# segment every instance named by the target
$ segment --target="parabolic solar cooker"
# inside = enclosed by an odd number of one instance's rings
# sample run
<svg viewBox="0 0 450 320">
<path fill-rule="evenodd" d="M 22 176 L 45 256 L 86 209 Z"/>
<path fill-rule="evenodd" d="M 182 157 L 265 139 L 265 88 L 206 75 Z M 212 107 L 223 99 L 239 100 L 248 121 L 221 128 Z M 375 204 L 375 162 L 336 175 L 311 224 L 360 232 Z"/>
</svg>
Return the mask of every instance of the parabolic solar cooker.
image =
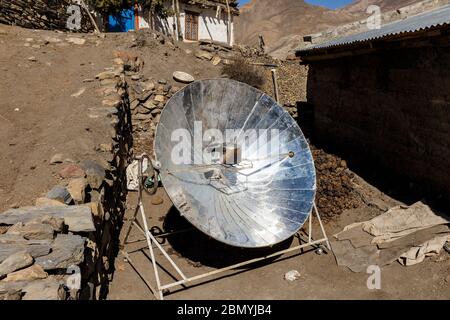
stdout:
<svg viewBox="0 0 450 320">
<path fill-rule="evenodd" d="M 200 231 L 221 242 L 233 246 L 247 248 L 258 248 L 272 246 L 289 238 L 299 231 L 313 210 L 316 187 L 316 179 L 313 158 L 306 139 L 295 120 L 269 96 L 248 85 L 228 79 L 215 79 L 194 82 L 175 94 L 162 112 L 155 139 L 155 157 L 160 166 L 160 176 L 167 193 L 181 214 Z"/>
</svg>

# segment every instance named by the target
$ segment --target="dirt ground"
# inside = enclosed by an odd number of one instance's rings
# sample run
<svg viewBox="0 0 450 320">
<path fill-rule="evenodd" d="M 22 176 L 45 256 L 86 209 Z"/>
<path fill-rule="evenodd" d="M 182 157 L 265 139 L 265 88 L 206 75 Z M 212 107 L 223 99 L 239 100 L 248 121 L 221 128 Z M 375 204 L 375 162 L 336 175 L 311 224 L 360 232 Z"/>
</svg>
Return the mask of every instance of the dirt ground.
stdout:
<svg viewBox="0 0 450 320">
<path fill-rule="evenodd" d="M 88 116 L 90 108 L 101 106 L 102 99 L 95 91 L 99 86 L 98 82 L 83 82 L 112 65 L 113 50 L 124 50 L 137 53 L 145 60 L 144 76 L 155 79 L 165 79 L 173 85 L 172 73 L 177 70 L 189 72 L 198 79 L 218 77 L 221 67 L 215 67 L 208 61 L 202 61 L 185 51 L 195 49 L 194 45 L 184 44 L 176 47 L 151 41 L 143 46 L 136 46 L 135 34 L 109 34 L 104 38 L 91 35 L 75 35 L 87 41 L 81 45 L 67 42 L 68 34 L 46 31 L 36 31 L 0 25 L 0 69 L 2 73 L 0 94 L 0 212 L 9 208 L 28 205 L 56 184 L 61 183 L 58 173 L 63 164 L 50 165 L 49 161 L 54 154 L 63 153 L 65 164 L 96 156 L 96 147 L 107 140 L 108 129 L 97 125 L 96 120 Z M 168 295 L 168 299 L 450 299 L 450 284 L 444 280 L 450 274 L 450 255 L 445 252 L 416 266 L 405 268 L 396 263 L 382 269 L 382 290 L 368 290 L 366 284 L 369 275 L 353 273 L 337 266 L 333 254 L 318 255 L 313 251 L 293 256 L 284 256 L 276 262 L 255 267 L 230 271 L 216 281 L 210 281 L 187 290 L 175 291 Z M 262 254 L 227 247 L 210 240 L 194 229 L 185 233 L 162 240 L 170 255 L 188 275 L 199 274 Z M 332 235 L 351 223 L 370 219 L 398 202 L 360 181 L 360 191 L 367 199 L 357 208 L 350 209 L 328 221 L 325 227 L 328 234 Z M 154 299 L 149 290 L 130 265 L 120 255 L 115 262 L 116 271 L 110 287 L 109 299 Z M 151 227 L 158 233 L 189 227 L 173 207 L 164 190 L 160 188 L 157 195 L 163 199 L 163 204 L 153 206 L 151 196 L 144 196 L 144 203 Z M 126 249 L 135 251 L 130 257 L 150 281 L 152 277 L 147 251 L 139 249 L 143 243 L 139 242 Z M 291 284 L 282 278 L 289 270 L 298 270 L 302 277 Z M 162 272 L 162 279 L 167 283 L 175 273 L 159 255 L 158 260 L 169 273 Z M 127 219 L 131 216 L 136 205 L 136 193 L 129 193 Z M 297 243 L 293 239 L 276 248 L 293 246 Z M 70 97 L 82 88 L 86 90 L 78 97 Z M 316 222 L 313 227 L 316 235 L 319 230 Z M 134 231 L 131 238 L 139 239 Z"/>
<path fill-rule="evenodd" d="M 61 182 L 57 173 L 64 164 L 48 165 L 52 156 L 58 153 L 62 153 L 66 162 L 77 162 L 96 155 L 95 149 L 100 143 L 107 142 L 108 129 L 99 127 L 95 120 L 88 116 L 89 107 L 102 107 L 102 97 L 94 91 L 101 86 L 98 82 L 82 82 L 86 79 L 91 79 L 106 68 L 112 67 L 113 50 L 124 50 L 140 54 L 145 61 L 144 73 L 157 79 L 165 79 L 173 84 L 172 73 L 180 69 L 195 75 L 198 79 L 216 77 L 220 70 L 209 62 L 200 61 L 192 55 L 185 55 L 184 48 L 174 48 L 167 43 L 158 45 L 151 43 L 142 47 L 133 46 L 135 36 L 131 34 L 107 34 L 105 39 L 95 36 L 31 30 L 15 27 L 0 25 L 0 68 L 2 75 L 0 90 L 0 188 L 0 212 L 13 207 L 31 205 L 37 197 L 41 196 L 55 185 Z M 80 37 L 86 40 L 86 44 L 78 45 L 67 42 L 68 37 Z M 71 96 L 83 88 L 87 90 L 77 98 Z"/>
<path fill-rule="evenodd" d="M 381 290 L 369 290 L 366 285 L 369 274 L 353 273 L 344 267 L 338 267 L 332 253 L 318 255 L 312 249 L 303 253 L 298 252 L 284 255 L 277 260 L 252 266 L 248 269 L 237 269 L 206 280 L 202 282 L 196 282 L 187 290 L 177 287 L 165 296 L 165 299 L 251 299 L 275 300 L 279 299 L 296 300 L 335 299 L 339 300 L 352 299 L 437 299 L 448 300 L 450 296 L 450 285 L 445 279 L 450 271 L 450 255 L 444 251 L 439 256 L 431 258 L 416 266 L 404 267 L 396 262 L 382 269 L 381 278 Z M 186 233 L 161 239 L 161 243 L 173 259 L 187 276 L 193 276 L 255 257 L 255 253 L 239 249 L 232 249 L 207 238 L 198 231 L 193 230 Z M 116 271 L 110 288 L 109 299 L 155 299 L 149 289 L 133 267 L 120 256 L 116 261 Z M 370 186 L 364 186 L 364 195 L 372 205 L 363 205 L 356 209 L 347 210 L 333 221 L 327 223 L 325 229 L 329 236 L 341 231 L 343 227 L 351 223 L 368 220 L 383 212 L 377 206 L 391 206 L 397 203 Z M 172 207 L 171 201 L 161 187 L 155 197 L 161 197 L 165 201 L 159 205 L 152 205 L 152 196 L 144 195 L 144 205 L 150 228 L 160 234 L 168 231 L 183 230 L 189 226 Z M 155 280 L 152 272 L 150 255 L 143 242 L 129 244 L 126 248 L 135 267 L 144 278 L 154 284 Z M 166 284 L 180 278 L 165 258 L 156 249 L 162 283 Z M 293 283 L 284 280 L 285 273 L 295 269 L 300 272 L 301 278 Z M 129 198 L 128 219 L 132 216 L 136 203 L 137 193 L 130 193 Z M 288 248 L 298 244 L 297 240 L 292 239 L 273 250 Z M 316 239 L 321 235 L 318 223 L 313 224 L 313 235 Z M 143 239 L 139 232 L 133 229 L 130 241 Z M 130 224 L 128 220 L 123 230 Z M 360 179 L 359 184 L 365 184 Z"/>
</svg>

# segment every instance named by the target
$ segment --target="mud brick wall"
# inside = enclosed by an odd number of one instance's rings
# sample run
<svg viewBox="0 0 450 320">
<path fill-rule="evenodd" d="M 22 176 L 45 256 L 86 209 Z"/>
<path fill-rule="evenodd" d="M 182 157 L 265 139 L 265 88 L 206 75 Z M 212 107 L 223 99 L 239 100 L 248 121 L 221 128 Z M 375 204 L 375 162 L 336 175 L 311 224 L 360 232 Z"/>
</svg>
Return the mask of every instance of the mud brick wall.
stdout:
<svg viewBox="0 0 450 320">
<path fill-rule="evenodd" d="M 74 1 L 68 0 L 0 0 L 0 23 L 20 26 L 25 28 L 59 30 L 66 30 L 66 24 L 69 17 L 67 13 L 67 8 L 74 3 Z M 93 30 L 93 27 L 85 11 L 82 9 L 81 31 L 85 32 Z"/>
<path fill-rule="evenodd" d="M 435 47 L 402 49 L 385 51 L 352 57 L 315 62 L 310 63 L 308 83 L 308 102 L 314 106 L 314 127 L 316 139 L 326 145 L 342 150 L 348 156 L 374 163 L 376 167 L 385 167 L 420 184 L 428 190 L 447 197 L 450 192 L 450 47 Z"/>
</svg>

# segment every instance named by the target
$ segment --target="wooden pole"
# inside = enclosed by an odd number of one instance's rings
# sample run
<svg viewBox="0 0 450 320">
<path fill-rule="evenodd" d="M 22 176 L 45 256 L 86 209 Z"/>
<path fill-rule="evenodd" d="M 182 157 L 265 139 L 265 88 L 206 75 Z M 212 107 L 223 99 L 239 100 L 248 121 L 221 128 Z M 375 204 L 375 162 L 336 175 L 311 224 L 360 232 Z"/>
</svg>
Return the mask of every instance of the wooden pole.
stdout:
<svg viewBox="0 0 450 320">
<path fill-rule="evenodd" d="M 177 29 L 177 40 L 182 40 L 183 37 L 182 36 L 181 30 L 180 13 L 179 0 L 176 0 L 176 11 Z"/>
<path fill-rule="evenodd" d="M 228 45 L 232 46 L 231 45 L 232 40 L 231 37 L 231 12 L 229 4 L 229 0 L 226 0 L 227 9 L 228 17 L 228 26 L 227 35 Z"/>
<path fill-rule="evenodd" d="M 277 73 L 276 69 L 273 69 L 271 70 L 273 82 L 274 88 L 275 100 L 276 98 L 277 103 L 280 104 L 279 95 L 278 85 L 276 71 Z"/>
<path fill-rule="evenodd" d="M 173 33 L 173 39 L 176 40 L 178 39 L 177 34 L 176 15 L 176 13 L 175 0 L 172 0 L 172 6 L 173 14 L 174 14 L 172 23 Z"/>
<path fill-rule="evenodd" d="M 260 66 L 266 67 L 277 68 L 280 66 L 276 64 L 266 63 L 252 62 L 248 63 L 251 65 Z"/>
<path fill-rule="evenodd" d="M 97 33 L 101 33 L 99 28 L 95 20 L 91 14 L 87 6 L 84 1 L 85 0 L 81 0 L 82 7 L 84 8 L 88 15 Z"/>
</svg>

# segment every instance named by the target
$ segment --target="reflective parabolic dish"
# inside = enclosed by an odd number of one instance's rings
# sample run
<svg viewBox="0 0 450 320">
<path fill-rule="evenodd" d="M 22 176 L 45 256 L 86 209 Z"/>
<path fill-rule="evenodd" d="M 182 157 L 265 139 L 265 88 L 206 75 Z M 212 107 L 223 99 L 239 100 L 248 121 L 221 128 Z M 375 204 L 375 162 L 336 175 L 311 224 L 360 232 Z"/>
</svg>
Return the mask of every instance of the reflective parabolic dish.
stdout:
<svg viewBox="0 0 450 320">
<path fill-rule="evenodd" d="M 232 246 L 247 248 L 259 248 L 271 246 L 286 240 L 299 231 L 312 211 L 315 196 L 316 182 L 314 162 L 307 142 L 297 123 L 288 113 L 269 96 L 248 85 L 230 79 L 214 79 L 194 82 L 175 94 L 169 101 L 163 111 L 157 129 L 154 149 L 156 158 L 161 165 L 160 174 L 162 182 L 169 196 L 181 214 L 198 229 L 214 239 Z"/>
</svg>

